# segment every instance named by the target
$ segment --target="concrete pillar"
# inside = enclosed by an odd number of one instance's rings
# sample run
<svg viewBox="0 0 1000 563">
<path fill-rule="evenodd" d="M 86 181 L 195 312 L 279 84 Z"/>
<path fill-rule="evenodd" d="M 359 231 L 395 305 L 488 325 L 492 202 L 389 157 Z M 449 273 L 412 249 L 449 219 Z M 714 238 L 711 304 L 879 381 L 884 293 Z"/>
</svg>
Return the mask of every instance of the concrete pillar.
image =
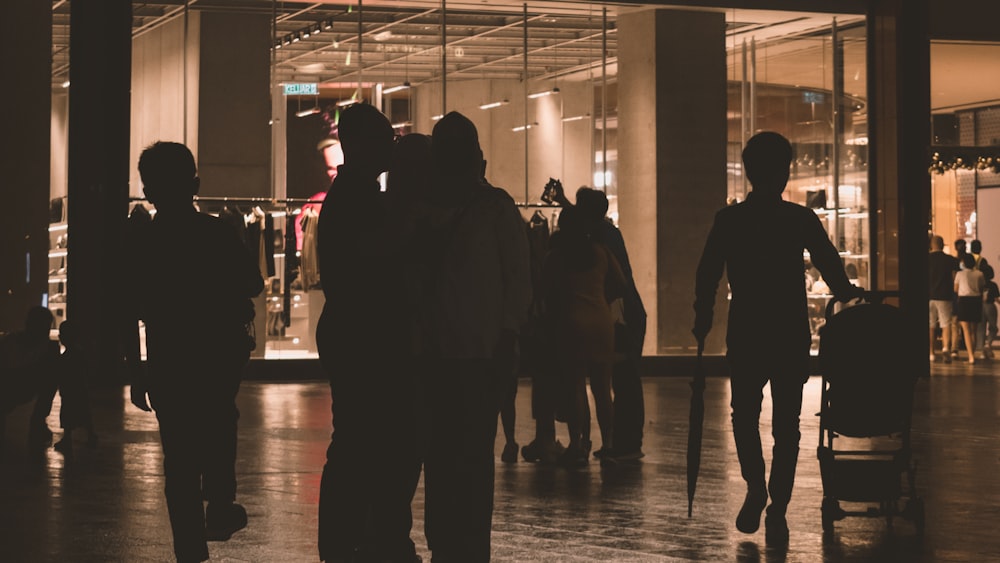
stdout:
<svg viewBox="0 0 1000 563">
<path fill-rule="evenodd" d="M 131 2 L 127 0 L 108 0 L 103 2 L 74 2 L 71 7 L 70 75 L 68 179 L 68 232 L 69 236 L 67 314 L 88 338 L 87 345 L 98 379 L 108 381 L 114 380 L 122 358 L 120 344 L 123 253 L 122 247 L 128 195 L 131 34 Z"/>
<path fill-rule="evenodd" d="M 869 119 L 870 127 L 870 173 L 874 184 L 872 208 L 877 209 L 872 226 L 872 248 L 877 251 L 873 278 L 873 289 L 901 291 L 900 307 L 907 319 L 908 337 L 925 374 L 929 372 L 926 324 L 928 284 L 927 238 L 930 225 L 930 178 L 927 169 L 930 158 L 930 61 L 928 1 L 924 0 L 876 0 L 872 4 L 868 30 Z"/>
<path fill-rule="evenodd" d="M 715 212 L 726 203 L 726 66 L 724 13 L 650 9 L 624 13 L 618 19 L 619 54 L 618 95 L 619 222 L 630 257 L 636 282 L 649 316 L 644 354 L 686 354 L 696 346 L 690 330 L 693 325 L 694 280 L 697 263 Z M 721 281 L 714 328 L 706 345 L 706 353 L 724 352 L 726 280 Z"/>
<path fill-rule="evenodd" d="M 14 2 L 7 6 L 0 27 L 0 40 L 7 57 L 7 82 L 2 91 L 2 105 L 9 109 L 1 132 L 3 149 L 0 153 L 0 166 L 4 171 L 3 202 L 0 206 L 0 333 L 22 328 L 28 308 L 42 303 L 42 295 L 47 292 L 48 246 L 47 216 L 49 197 L 49 168 L 52 17 L 51 2 Z"/>
</svg>

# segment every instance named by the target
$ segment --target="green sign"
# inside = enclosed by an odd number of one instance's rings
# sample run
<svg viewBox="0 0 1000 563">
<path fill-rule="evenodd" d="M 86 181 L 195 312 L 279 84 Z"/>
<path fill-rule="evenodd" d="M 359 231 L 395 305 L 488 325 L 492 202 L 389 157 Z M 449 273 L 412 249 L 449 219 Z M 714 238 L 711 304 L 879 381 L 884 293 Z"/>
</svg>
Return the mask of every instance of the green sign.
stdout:
<svg viewBox="0 0 1000 563">
<path fill-rule="evenodd" d="M 286 83 L 284 86 L 284 95 L 288 96 L 291 95 L 318 95 L 318 83 Z"/>
</svg>

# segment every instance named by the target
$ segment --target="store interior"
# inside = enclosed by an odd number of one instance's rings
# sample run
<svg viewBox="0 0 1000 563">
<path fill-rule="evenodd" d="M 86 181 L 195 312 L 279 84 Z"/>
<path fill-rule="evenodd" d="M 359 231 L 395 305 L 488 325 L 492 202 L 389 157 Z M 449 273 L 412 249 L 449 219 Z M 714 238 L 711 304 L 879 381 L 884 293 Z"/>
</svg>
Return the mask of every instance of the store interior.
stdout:
<svg viewBox="0 0 1000 563">
<path fill-rule="evenodd" d="M 203 211 L 219 214 L 227 209 L 244 215 L 248 225 L 267 215 L 274 244 L 259 246 L 269 284 L 258 305 L 258 335 L 267 335 L 257 354 L 270 359 L 315 357 L 314 327 L 322 305 L 322 291 L 306 270 L 310 249 L 303 249 L 303 218 L 315 213 L 329 180 L 328 168 L 336 164 L 336 122 L 339 109 L 359 99 L 382 108 L 400 134 L 429 132 L 444 111 L 461 111 L 477 124 L 491 183 L 505 188 L 522 207 L 526 221 L 541 212 L 554 228 L 559 211 L 542 200 L 543 186 L 558 178 L 570 196 L 581 185 L 605 190 L 611 203 L 609 217 L 626 232 L 640 228 L 619 206 L 633 187 L 620 185 L 620 169 L 627 159 L 657 155 L 619 154 L 619 109 L 637 98 L 636 92 L 619 92 L 620 60 L 620 19 L 628 14 L 670 6 L 571 2 L 495 3 L 399 1 L 362 3 L 189 0 L 133 5 L 133 163 L 144 146 L 162 137 L 182 140 L 194 148 L 205 177 L 223 167 L 205 124 L 218 94 L 230 105 L 256 104 L 242 110 L 254 124 L 264 161 L 232 188 L 221 187 L 198 202 Z M 797 150 L 786 198 L 814 209 L 829 231 L 856 283 L 865 286 L 870 270 L 866 34 L 864 15 L 757 10 L 698 8 L 723 15 L 726 59 L 727 190 L 718 207 L 745 199 L 748 188 L 740 169 L 739 148 L 757 130 L 776 130 L 788 136 Z M 939 145 L 1000 146 L 1000 133 L 982 124 L 969 141 L 969 122 L 989 125 L 995 114 L 983 108 L 1000 105 L 1000 44 L 945 42 L 931 44 L 932 100 L 936 136 L 950 126 L 958 131 Z M 981 238 L 986 249 L 1000 249 L 1000 228 L 986 227 L 988 187 L 1000 187 L 997 174 L 989 168 L 967 169 L 951 160 L 934 178 L 933 229 L 949 238 Z M 53 1 L 52 120 L 52 202 L 65 199 L 69 80 L 69 2 Z M 212 52 L 241 53 L 260 78 L 253 88 L 233 78 L 232 92 L 205 92 Z M 65 318 L 66 212 L 57 213 L 52 205 L 49 305 Z M 804 260 L 815 329 L 820 327 L 828 290 Z M 134 206 L 146 206 L 133 165 L 130 190 Z M 664 354 L 663 343 L 647 343 L 647 353 Z"/>
</svg>

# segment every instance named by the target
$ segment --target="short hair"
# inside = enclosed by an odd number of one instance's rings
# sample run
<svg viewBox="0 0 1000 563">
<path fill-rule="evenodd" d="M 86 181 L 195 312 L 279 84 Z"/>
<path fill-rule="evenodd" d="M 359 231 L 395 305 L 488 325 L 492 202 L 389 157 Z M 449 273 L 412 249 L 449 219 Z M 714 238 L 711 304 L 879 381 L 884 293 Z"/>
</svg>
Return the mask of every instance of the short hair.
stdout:
<svg viewBox="0 0 1000 563">
<path fill-rule="evenodd" d="M 378 141 L 392 138 L 393 132 L 391 124 L 386 116 L 374 106 L 366 103 L 358 103 L 350 106 L 341 112 L 338 124 L 338 138 L 345 152 L 359 146 L 363 146 L 373 141 Z"/>
<path fill-rule="evenodd" d="M 452 111 L 447 114 L 436 123 L 432 132 L 432 150 L 435 164 L 444 168 L 443 172 L 470 171 L 474 168 L 479 171 L 482 161 L 482 153 L 479 141 L 477 128 L 473 122 L 462 114 L 456 111 Z"/>
<path fill-rule="evenodd" d="M 609 207 L 608 199 L 605 192 L 585 186 L 583 186 L 576 191 L 576 204 L 589 220 L 599 220 L 605 217 Z"/>
<path fill-rule="evenodd" d="M 930 248 L 937 250 L 942 250 L 944 247 L 944 241 L 942 236 L 938 235 L 933 235 L 930 240 Z"/>
<path fill-rule="evenodd" d="M 140 156 L 138 164 L 139 173 L 143 183 L 149 185 L 171 185 L 190 181 L 198 175 L 193 154 L 184 144 L 174 142 L 158 141 L 144 149 Z"/>
<path fill-rule="evenodd" d="M 965 268 L 970 269 L 975 269 L 975 259 L 973 255 L 968 253 L 962 255 L 962 264 Z"/>
<path fill-rule="evenodd" d="M 969 249 L 971 253 L 976 254 L 980 254 L 982 250 L 982 242 L 978 239 L 974 239 L 970 244 Z"/>
<path fill-rule="evenodd" d="M 756 189 L 758 183 L 771 188 L 783 187 L 788 178 L 789 168 L 793 158 L 793 149 L 787 138 L 775 132 L 766 131 L 754 135 L 747 143 L 742 153 L 744 171 L 751 183 Z M 780 186 L 767 184 L 778 184 L 780 181 Z"/>
</svg>

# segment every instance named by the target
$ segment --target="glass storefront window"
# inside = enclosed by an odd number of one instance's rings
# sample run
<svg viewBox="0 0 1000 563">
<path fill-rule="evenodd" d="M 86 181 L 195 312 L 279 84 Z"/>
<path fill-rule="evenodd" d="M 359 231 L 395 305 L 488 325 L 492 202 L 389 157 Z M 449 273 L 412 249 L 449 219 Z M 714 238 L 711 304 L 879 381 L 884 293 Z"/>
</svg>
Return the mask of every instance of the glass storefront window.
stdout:
<svg viewBox="0 0 1000 563">
<path fill-rule="evenodd" d="M 858 286 L 868 287 L 870 270 L 868 156 L 865 23 L 863 16 L 807 16 L 812 25 L 795 33 L 759 39 L 754 32 L 740 33 L 741 23 L 751 18 L 740 11 L 733 11 L 729 24 L 732 30 L 728 47 L 729 197 L 730 203 L 742 201 L 751 188 L 742 173 L 741 148 L 755 132 L 770 130 L 783 134 L 791 141 L 795 155 L 790 180 L 783 197 L 812 209 L 822 221 L 842 257 L 850 279 Z M 804 266 L 814 340 L 814 353 L 818 348 L 818 330 L 824 322 L 824 309 L 831 296 L 829 288 L 805 255 Z"/>
</svg>

